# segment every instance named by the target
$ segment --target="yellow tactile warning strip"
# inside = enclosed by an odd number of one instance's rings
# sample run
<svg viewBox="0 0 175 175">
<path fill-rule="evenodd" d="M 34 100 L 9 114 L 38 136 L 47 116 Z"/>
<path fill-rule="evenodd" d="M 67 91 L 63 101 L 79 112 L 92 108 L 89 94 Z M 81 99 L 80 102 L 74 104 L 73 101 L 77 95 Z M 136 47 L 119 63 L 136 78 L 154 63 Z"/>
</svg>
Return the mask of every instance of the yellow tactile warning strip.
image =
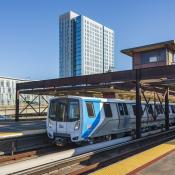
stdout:
<svg viewBox="0 0 175 175">
<path fill-rule="evenodd" d="M 173 140 L 171 141 L 160 145 L 153 148 L 140 153 L 123 160 L 106 167 L 99 170 L 91 174 L 92 175 L 126 175 L 150 162 L 168 153 L 169 152 L 173 152 L 171 151 L 175 150 L 175 140 Z"/>
</svg>

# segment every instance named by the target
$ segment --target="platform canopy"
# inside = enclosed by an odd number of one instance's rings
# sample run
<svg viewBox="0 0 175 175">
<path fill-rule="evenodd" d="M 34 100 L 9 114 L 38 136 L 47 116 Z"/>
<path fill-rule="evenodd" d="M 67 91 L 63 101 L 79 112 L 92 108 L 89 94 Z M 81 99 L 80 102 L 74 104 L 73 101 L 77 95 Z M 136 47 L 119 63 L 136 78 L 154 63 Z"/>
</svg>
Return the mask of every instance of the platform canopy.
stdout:
<svg viewBox="0 0 175 175">
<path fill-rule="evenodd" d="M 172 94 L 175 90 L 175 65 L 171 65 L 169 66 L 164 66 L 133 70 L 111 72 L 100 74 L 89 75 L 73 77 L 53 79 L 20 83 L 17 84 L 17 90 L 20 93 L 27 94 L 50 95 L 85 95 L 89 96 L 93 94 L 99 94 L 107 92 L 114 92 L 118 93 L 124 91 L 131 92 L 135 92 L 135 82 L 139 79 L 141 83 L 145 88 L 145 90 L 153 90 L 153 88 L 159 90 L 163 89 L 168 85 Z"/>
<path fill-rule="evenodd" d="M 123 90 L 128 93 L 134 92 L 136 104 L 136 138 L 141 138 L 141 120 L 142 114 L 141 107 L 142 109 L 141 100 L 143 95 L 145 102 L 148 104 L 145 106 L 149 106 L 150 98 L 148 100 L 145 95 L 145 91 L 154 91 L 154 98 L 156 94 L 161 105 L 163 106 L 163 103 L 165 103 L 165 126 L 166 130 L 169 130 L 169 95 L 175 96 L 175 65 L 170 65 L 168 66 L 163 66 L 147 68 L 131 70 L 123 71 L 111 72 L 100 74 L 89 75 L 73 77 L 46 80 L 18 83 L 16 86 L 16 111 L 15 120 L 18 121 L 21 114 L 19 106 L 19 98 L 21 94 L 35 94 L 39 96 L 44 95 L 62 96 L 69 95 L 94 96 L 98 96 L 103 95 L 108 92 L 109 93 L 119 93 L 119 91 Z M 41 112 L 37 112 L 33 107 L 31 103 L 26 101 L 28 105 L 21 111 L 24 111 L 29 105 L 36 113 L 36 115 L 41 115 L 46 108 Z M 158 93 L 163 93 L 161 100 Z"/>
</svg>

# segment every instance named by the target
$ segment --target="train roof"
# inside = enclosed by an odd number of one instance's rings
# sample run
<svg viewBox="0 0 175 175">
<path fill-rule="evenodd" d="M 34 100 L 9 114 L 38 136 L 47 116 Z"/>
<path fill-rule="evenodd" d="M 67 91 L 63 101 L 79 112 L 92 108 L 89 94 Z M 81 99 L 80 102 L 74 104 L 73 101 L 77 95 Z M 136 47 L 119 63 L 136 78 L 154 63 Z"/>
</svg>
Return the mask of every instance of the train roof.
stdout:
<svg viewBox="0 0 175 175">
<path fill-rule="evenodd" d="M 69 95 L 67 96 L 60 96 L 51 98 L 51 99 L 64 98 L 73 98 L 77 99 L 92 100 L 96 100 L 104 102 L 120 102 L 131 103 L 135 103 L 135 100 L 127 100 L 123 99 L 111 98 L 105 98 L 91 97 L 79 96 L 75 96 Z M 149 104 L 153 104 L 155 102 L 151 101 L 150 100 Z M 143 101 L 142 101 L 143 104 L 147 102 Z M 171 105 L 175 103 L 169 103 Z"/>
<path fill-rule="evenodd" d="M 64 96 L 54 97 L 51 99 L 62 98 L 73 98 L 77 99 L 92 100 L 97 100 L 107 102 L 105 101 L 110 102 L 117 102 L 115 101 L 121 102 L 125 102 L 132 103 L 136 101 L 134 100 L 127 100 L 123 99 L 111 98 L 106 98 L 92 97 L 79 96 L 75 96 L 67 95 L 69 96 Z"/>
</svg>

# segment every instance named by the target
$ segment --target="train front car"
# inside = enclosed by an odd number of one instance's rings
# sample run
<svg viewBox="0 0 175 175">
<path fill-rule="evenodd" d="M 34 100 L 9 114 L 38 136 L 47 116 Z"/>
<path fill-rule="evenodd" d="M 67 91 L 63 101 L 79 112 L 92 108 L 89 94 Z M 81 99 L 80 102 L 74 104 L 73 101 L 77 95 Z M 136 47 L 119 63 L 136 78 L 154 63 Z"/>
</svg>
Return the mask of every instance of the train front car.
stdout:
<svg viewBox="0 0 175 175">
<path fill-rule="evenodd" d="M 49 137 L 50 138 L 54 140 L 57 145 L 63 145 L 70 142 L 78 142 L 79 137 L 80 133 L 80 112 L 81 114 L 80 108 L 80 104 L 81 102 L 79 98 L 69 97 L 59 97 L 55 98 L 52 98 L 50 101 L 48 110 L 47 121 L 47 133 Z"/>
</svg>

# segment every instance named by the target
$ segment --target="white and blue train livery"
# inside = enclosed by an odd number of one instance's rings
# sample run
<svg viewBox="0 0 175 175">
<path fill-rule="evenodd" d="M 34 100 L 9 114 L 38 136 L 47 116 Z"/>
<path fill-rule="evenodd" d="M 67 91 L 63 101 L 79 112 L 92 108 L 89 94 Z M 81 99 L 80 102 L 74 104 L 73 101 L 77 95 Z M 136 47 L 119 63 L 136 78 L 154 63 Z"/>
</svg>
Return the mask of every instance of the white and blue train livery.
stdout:
<svg viewBox="0 0 175 175">
<path fill-rule="evenodd" d="M 49 105 L 47 117 L 47 133 L 49 138 L 53 139 L 58 144 L 63 144 L 69 142 L 75 142 L 77 143 L 86 141 L 90 141 L 98 139 L 110 139 L 114 137 L 121 137 L 122 135 L 131 134 L 135 129 L 135 121 L 136 123 L 135 110 L 136 108 L 135 101 L 115 99 L 110 99 L 90 97 L 68 96 L 64 97 L 56 97 L 51 99 Z M 142 105 L 142 132 L 150 131 L 154 129 L 163 128 L 165 124 L 165 119 L 164 110 L 162 106 L 158 103 L 157 104 L 151 103 L 145 107 L 147 103 L 143 102 Z M 175 105 L 170 103 L 170 125 L 175 125 Z"/>
</svg>

